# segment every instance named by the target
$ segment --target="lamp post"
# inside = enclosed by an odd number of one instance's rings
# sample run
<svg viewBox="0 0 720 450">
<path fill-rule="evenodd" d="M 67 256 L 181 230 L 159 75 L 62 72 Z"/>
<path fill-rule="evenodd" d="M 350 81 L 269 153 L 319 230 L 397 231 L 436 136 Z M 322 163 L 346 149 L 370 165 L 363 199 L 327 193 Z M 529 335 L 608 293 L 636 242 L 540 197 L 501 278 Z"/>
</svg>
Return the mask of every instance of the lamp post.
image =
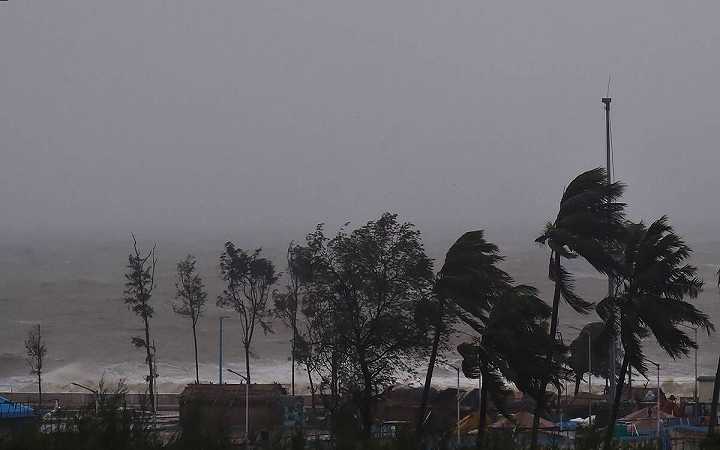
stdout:
<svg viewBox="0 0 720 450">
<path fill-rule="evenodd" d="M 229 318 L 229 316 L 219 316 L 219 354 L 218 358 L 219 370 L 218 384 L 223 385 L 223 320 Z"/>
<path fill-rule="evenodd" d="M 98 406 L 98 398 L 99 394 L 98 390 L 94 389 L 91 388 L 81 384 L 73 382 L 70 383 L 73 385 L 79 387 L 90 392 L 94 394 L 95 411 L 95 415 L 97 416 L 99 407 Z"/>
<path fill-rule="evenodd" d="M 657 367 L 657 377 L 656 400 L 656 431 L 658 442 L 658 446 L 660 441 L 660 427 L 661 429 L 660 420 L 660 364 L 650 360 L 646 360 Z"/>
<path fill-rule="evenodd" d="M 240 373 L 228 368 L 227 371 L 240 377 L 244 380 L 246 385 L 245 394 L 245 436 L 246 442 L 249 442 L 249 381 L 245 375 L 240 374 Z"/>
</svg>

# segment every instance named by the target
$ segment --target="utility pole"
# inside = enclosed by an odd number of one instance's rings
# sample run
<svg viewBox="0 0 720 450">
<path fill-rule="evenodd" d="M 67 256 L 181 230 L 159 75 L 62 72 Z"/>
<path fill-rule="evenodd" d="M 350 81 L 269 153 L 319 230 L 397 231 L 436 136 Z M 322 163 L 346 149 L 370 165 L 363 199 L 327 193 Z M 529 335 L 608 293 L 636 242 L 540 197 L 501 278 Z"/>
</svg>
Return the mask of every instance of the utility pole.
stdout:
<svg viewBox="0 0 720 450">
<path fill-rule="evenodd" d="M 588 421 L 589 425 L 592 425 L 592 364 L 592 360 L 591 355 L 592 351 L 591 338 L 591 333 L 588 329 L 588 398 Z"/>
<path fill-rule="evenodd" d="M 611 341 L 610 356 L 611 362 L 610 369 L 611 373 L 608 397 L 610 401 L 614 401 L 617 380 L 616 369 L 618 358 L 618 340 L 617 342 L 618 327 L 617 308 L 614 308 L 613 321 L 613 333 Z M 612 182 L 613 178 L 612 167 L 612 155 L 610 118 L 610 111 L 611 97 L 604 97 L 601 102 L 604 104 L 606 124 L 606 162 L 607 182 L 609 186 Z M 608 276 L 608 296 L 611 297 L 614 295 L 614 280 L 612 276 Z"/>
<path fill-rule="evenodd" d="M 249 382 L 248 378 L 244 375 L 240 374 L 240 373 L 228 368 L 227 371 L 242 378 L 245 382 L 245 432 L 246 446 L 249 441 Z"/>
<path fill-rule="evenodd" d="M 218 384 L 223 385 L 223 319 L 229 318 L 227 316 L 219 316 L 219 354 L 218 358 L 219 370 Z"/>
</svg>

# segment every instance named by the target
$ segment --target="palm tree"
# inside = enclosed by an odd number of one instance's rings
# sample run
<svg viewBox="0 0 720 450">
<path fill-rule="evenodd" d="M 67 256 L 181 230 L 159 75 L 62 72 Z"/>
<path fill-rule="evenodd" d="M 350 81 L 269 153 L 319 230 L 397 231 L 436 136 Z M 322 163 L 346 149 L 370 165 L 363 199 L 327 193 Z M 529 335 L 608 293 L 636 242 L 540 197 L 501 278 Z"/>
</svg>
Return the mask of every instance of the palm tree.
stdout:
<svg viewBox="0 0 720 450">
<path fill-rule="evenodd" d="M 697 275 L 697 268 L 686 263 L 692 251 L 673 230 L 665 216 L 646 227 L 642 222 L 627 224 L 616 294 L 603 300 L 596 309 L 607 325 L 619 322 L 620 338 L 624 351 L 614 399 L 605 438 L 605 449 L 609 448 L 622 395 L 624 379 L 630 367 L 634 367 L 643 375 L 647 370 L 641 341 L 652 334 L 660 347 L 673 359 L 687 355 L 697 345 L 681 328 L 682 324 L 705 328 L 709 334 L 714 328 L 707 315 L 685 300 L 697 297 L 704 283 Z"/>
<path fill-rule="evenodd" d="M 465 232 L 448 250 L 444 264 L 435 281 L 431 303 L 423 315 L 429 318 L 433 335 L 432 344 L 424 388 L 418 416 L 417 429 L 418 437 L 422 431 L 422 424 L 425 417 L 434 367 L 439 352 L 447 335 L 453 330 L 454 323 L 460 318 L 478 330 L 483 328 L 483 321 L 487 318 L 491 299 L 511 286 L 512 279 L 509 274 L 496 266 L 504 259 L 497 246 L 485 240 L 483 230 Z"/>
<path fill-rule="evenodd" d="M 538 297 L 536 288 L 521 285 L 509 288 L 489 302 L 489 313 L 480 330 L 481 336 L 478 343 L 463 343 L 457 348 L 463 357 L 463 371 L 468 378 L 481 378 L 481 399 L 477 440 L 478 447 L 482 447 L 488 399 L 492 398 L 499 410 L 503 412 L 503 400 L 509 392 L 505 387 L 504 380 L 509 380 L 521 391 L 537 399 L 541 380 L 547 377 L 545 359 L 547 348 L 556 344 L 547 333 L 547 320 L 551 314 L 551 308 Z M 562 370 L 557 363 L 550 376 L 552 382 L 557 385 Z"/>
<path fill-rule="evenodd" d="M 561 296 L 577 312 L 585 314 L 591 309 L 592 304 L 584 300 L 574 292 L 574 281 L 572 276 L 562 265 L 562 258 L 569 259 L 582 257 L 602 274 L 611 274 L 614 266 L 611 249 L 615 248 L 622 235 L 623 229 L 623 217 L 625 204 L 617 202 L 624 190 L 624 185 L 620 183 L 607 183 L 607 174 L 604 168 L 597 168 L 582 173 L 572 180 L 565 190 L 561 199 L 559 211 L 554 222 L 548 223 L 542 235 L 535 242 L 547 245 L 551 251 L 549 261 L 549 278 L 555 285 L 550 326 L 550 336 L 555 337 L 557 333 L 559 304 Z M 544 410 L 545 398 L 541 396 L 536 406 L 535 418 L 532 435 L 531 450 L 537 448 L 537 431 L 540 416 Z M 554 354 L 547 353 L 548 366 L 552 366 Z"/>
<path fill-rule="evenodd" d="M 719 356 L 716 371 L 716 375 L 714 381 L 713 394 L 711 404 L 711 410 L 710 421 L 708 429 L 708 435 L 714 434 L 717 423 L 718 402 L 720 395 L 720 358 Z M 720 287 L 720 268 L 717 273 L 718 281 L 718 287 Z"/>
</svg>

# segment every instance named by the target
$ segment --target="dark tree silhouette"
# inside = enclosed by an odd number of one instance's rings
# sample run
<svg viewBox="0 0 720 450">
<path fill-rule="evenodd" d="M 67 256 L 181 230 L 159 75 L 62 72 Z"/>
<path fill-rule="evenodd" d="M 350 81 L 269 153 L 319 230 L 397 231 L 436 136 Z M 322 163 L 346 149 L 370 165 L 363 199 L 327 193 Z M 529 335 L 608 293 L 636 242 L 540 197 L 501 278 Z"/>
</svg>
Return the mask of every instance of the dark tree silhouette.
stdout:
<svg viewBox="0 0 720 450">
<path fill-rule="evenodd" d="M 411 372 L 413 359 L 427 354 L 426 330 L 418 325 L 417 308 L 430 294 L 433 278 L 431 261 L 424 252 L 419 233 L 411 223 L 399 223 L 395 214 L 384 213 L 378 220 L 371 221 L 348 234 L 341 230 L 333 239 L 326 238 L 320 226 L 308 238 L 308 247 L 312 249 L 314 262 L 309 306 L 305 311 L 315 331 L 311 340 L 316 358 L 321 361 L 329 361 L 329 372 L 320 375 L 346 394 L 357 413 L 363 439 L 369 439 L 373 420 L 373 403 L 385 388 L 395 383 L 397 374 L 404 371 Z"/>
<path fill-rule="evenodd" d="M 273 292 L 275 307 L 275 315 L 281 319 L 291 332 L 291 395 L 295 396 L 295 370 L 298 342 L 298 315 L 302 301 L 301 296 L 310 278 L 310 250 L 291 241 L 287 250 L 287 268 L 288 282 L 284 292 L 277 291 Z"/>
<path fill-rule="evenodd" d="M 151 341 L 150 322 L 155 310 L 150 303 L 155 285 L 155 270 L 157 261 L 155 244 L 148 253 L 143 253 L 138 247 L 135 236 L 131 234 L 132 240 L 132 253 L 129 254 L 127 268 L 125 275 L 125 283 L 124 300 L 131 310 L 142 319 L 144 327 L 144 337 L 132 337 L 131 342 L 136 347 L 145 349 L 148 374 L 147 378 L 149 398 L 153 411 L 155 411 L 155 381 L 157 377 L 154 358 L 155 354 L 155 344 Z"/>
<path fill-rule="evenodd" d="M 592 376 L 608 379 L 610 372 L 610 357 L 609 353 L 610 339 L 610 335 L 603 322 L 592 322 L 584 326 L 577 338 L 573 340 L 569 347 L 570 353 L 568 363 L 575 377 L 575 395 L 579 393 L 580 383 L 583 377 L 588 371 L 588 339 L 590 339 L 591 361 Z"/>
<path fill-rule="evenodd" d="M 497 246 L 486 241 L 482 229 L 463 234 L 448 250 L 444 264 L 436 279 L 433 292 L 423 314 L 428 318 L 429 329 L 432 333 L 432 345 L 417 422 L 418 436 L 422 431 L 422 424 L 427 412 L 427 406 L 434 368 L 439 351 L 443 349 L 448 336 L 454 329 L 454 324 L 460 318 L 474 326 L 477 330 L 482 330 L 489 311 L 490 300 L 510 287 L 511 277 L 497 266 L 503 259 Z"/>
<path fill-rule="evenodd" d="M 42 376 L 45 358 L 47 354 L 47 349 L 44 342 L 40 324 L 38 324 L 29 331 L 25 341 L 26 359 L 31 374 L 37 376 L 38 398 L 38 407 L 42 409 Z"/>
<path fill-rule="evenodd" d="M 518 389 L 536 399 L 540 394 L 539 386 L 543 378 L 547 378 L 556 383 L 561 370 L 558 363 L 553 369 L 553 373 L 549 375 L 545 373 L 545 356 L 548 346 L 556 345 L 546 332 L 547 321 L 551 313 L 550 307 L 537 296 L 537 291 L 530 286 L 521 285 L 508 288 L 494 296 L 488 302 L 488 315 L 474 325 L 482 324 L 481 338 L 477 342 L 461 344 L 458 349 L 463 358 L 462 370 L 468 378 L 480 378 L 481 390 L 478 434 L 476 436 L 478 448 L 482 448 L 486 423 L 487 405 L 491 398 L 500 412 L 504 412 L 504 401 L 509 392 L 505 385 L 504 379 L 514 383 Z"/>
<path fill-rule="evenodd" d="M 616 296 L 605 298 L 596 309 L 607 325 L 619 321 L 620 338 L 624 351 L 614 400 L 608 424 L 614 424 L 622 396 L 623 385 L 628 369 L 632 366 L 644 375 L 647 371 L 641 340 L 652 335 L 660 347 L 673 359 L 685 356 L 697 346 L 696 342 L 683 331 L 681 324 L 704 328 L 709 334 L 714 328 L 707 315 L 685 300 L 696 298 L 704 283 L 697 277 L 697 268 L 686 263 L 692 251 L 673 230 L 665 216 L 646 227 L 643 223 L 628 223 L 620 269 Z M 605 449 L 610 448 L 614 427 L 607 427 L 604 444 Z"/>
<path fill-rule="evenodd" d="M 173 309 L 176 314 L 189 318 L 191 322 L 193 336 L 196 378 L 196 383 L 199 383 L 198 345 L 197 340 L 197 324 L 200 317 L 204 314 L 207 295 L 202 279 L 196 270 L 196 257 L 189 255 L 177 263 L 176 295 L 177 303 L 173 304 Z"/>
<path fill-rule="evenodd" d="M 558 313 L 561 296 L 576 312 L 585 314 L 591 309 L 592 304 L 582 299 L 574 290 L 574 281 L 572 276 L 563 266 L 561 260 L 582 257 L 601 273 L 611 274 L 615 266 L 612 250 L 617 247 L 623 233 L 623 222 L 624 204 L 617 202 L 625 189 L 621 183 L 607 184 L 607 172 L 601 167 L 579 174 L 566 188 L 561 199 L 559 211 L 554 222 L 548 223 L 542 235 L 535 240 L 550 247 L 549 270 L 549 279 L 555 283 L 550 326 L 550 336 L 556 337 L 558 326 Z M 540 415 L 544 413 L 545 401 L 541 395 L 536 407 L 531 442 L 531 450 L 537 449 L 538 428 Z M 551 367 L 556 356 L 549 352 L 547 356 L 548 363 Z"/>
<path fill-rule="evenodd" d="M 260 256 L 261 248 L 250 254 L 241 249 L 235 247 L 232 242 L 227 242 L 220 260 L 221 275 L 226 284 L 224 291 L 218 298 L 217 305 L 221 307 L 233 309 L 239 314 L 243 345 L 245 352 L 246 375 L 248 384 L 251 380 L 250 371 L 250 357 L 252 342 L 256 328 L 260 326 L 266 334 L 271 331 L 270 325 L 271 311 L 268 304 L 268 300 L 272 286 L 278 279 L 273 263 L 269 260 Z"/>
<path fill-rule="evenodd" d="M 715 378 L 714 380 L 713 391 L 711 403 L 711 412 L 710 421 L 708 429 L 708 435 L 713 435 L 715 432 L 715 428 L 717 425 L 717 420 L 718 404 L 720 396 L 720 358 L 719 356 L 717 365 Z M 718 287 L 720 287 L 720 268 L 717 273 L 718 281 Z"/>
</svg>

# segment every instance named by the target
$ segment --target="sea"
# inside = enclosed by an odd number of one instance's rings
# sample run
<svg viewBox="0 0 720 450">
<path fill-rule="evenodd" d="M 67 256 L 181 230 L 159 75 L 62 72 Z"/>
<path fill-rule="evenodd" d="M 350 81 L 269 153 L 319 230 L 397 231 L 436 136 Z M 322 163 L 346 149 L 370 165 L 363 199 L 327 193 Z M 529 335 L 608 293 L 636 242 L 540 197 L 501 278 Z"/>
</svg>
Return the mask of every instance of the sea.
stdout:
<svg viewBox="0 0 720 450">
<path fill-rule="evenodd" d="M 142 334 L 142 322 L 123 303 L 124 274 L 130 243 L 128 234 L 106 237 L 76 236 L 50 239 L 24 238 L 0 240 L 0 391 L 34 391 L 36 387 L 26 362 L 23 341 L 32 327 L 40 323 L 48 350 L 43 377 L 44 391 L 69 392 L 78 390 L 72 383 L 96 386 L 102 379 L 107 385 L 123 380 L 132 390 L 143 391 L 146 371 L 143 352 L 131 346 L 130 337 Z M 155 310 L 150 329 L 157 348 L 159 392 L 180 392 L 186 384 L 194 380 L 194 363 L 190 320 L 173 313 L 172 305 L 175 300 L 175 264 L 189 252 L 195 255 L 208 292 L 207 310 L 198 325 L 200 377 L 203 382 L 218 382 L 219 316 L 227 315 L 224 325 L 224 367 L 244 371 L 244 360 L 238 323 L 232 311 L 218 309 L 214 302 L 223 290 L 217 263 L 227 236 L 185 238 L 159 235 L 156 240 L 158 257 L 157 284 L 152 300 Z M 251 372 L 255 382 L 288 384 L 290 380 L 290 332 L 277 320 L 271 333 L 257 333 L 252 349 Z M 536 286 L 547 301 L 551 301 L 552 286 L 547 277 L 548 250 L 534 243 L 528 234 L 499 244 L 506 257 L 503 267 L 519 282 Z M 697 266 L 707 285 L 694 304 L 710 315 L 720 329 L 720 302 L 716 274 L 720 260 L 720 242 L 690 242 L 694 250 L 691 263 Z M 691 393 L 694 376 L 695 353 L 676 361 L 666 357 L 649 338 L 644 344 L 648 358 L 661 363 L 661 381 L 668 392 L 683 394 Z M 589 301 L 599 301 L 607 290 L 607 279 L 580 260 L 568 265 L 577 280 L 577 290 Z M 699 349 L 697 353 L 698 375 L 714 375 L 720 352 L 720 336 L 702 331 L 698 335 Z M 575 329 L 598 319 L 595 312 L 581 316 L 563 305 L 560 312 L 560 330 L 565 341 L 569 342 L 579 334 Z M 288 240 L 284 236 L 277 239 L 263 239 L 263 254 L 274 261 L 279 271 L 285 270 L 285 252 Z M 439 270 L 446 251 L 456 236 L 425 238 L 426 249 Z M 438 388 L 457 384 L 457 373 L 447 366 L 438 365 L 433 379 Z M 398 374 L 398 383 L 419 385 L 423 379 L 425 361 L 418 361 L 415 373 Z M 295 380 L 300 391 L 306 388 L 307 375 L 298 368 Z M 259 244 L 246 237 L 234 242 L 242 248 L 253 249 Z M 655 372 L 646 379 L 636 374 L 634 383 L 655 383 Z M 454 351 L 443 356 L 452 365 L 460 356 Z M 460 385 L 471 388 L 477 382 L 461 376 Z M 241 382 L 228 372 L 223 375 L 225 382 Z M 140 240 L 141 246 L 148 247 L 152 241 Z M 459 334 L 453 345 L 467 338 Z M 594 380 L 593 385 L 602 386 L 602 380 Z"/>
</svg>

